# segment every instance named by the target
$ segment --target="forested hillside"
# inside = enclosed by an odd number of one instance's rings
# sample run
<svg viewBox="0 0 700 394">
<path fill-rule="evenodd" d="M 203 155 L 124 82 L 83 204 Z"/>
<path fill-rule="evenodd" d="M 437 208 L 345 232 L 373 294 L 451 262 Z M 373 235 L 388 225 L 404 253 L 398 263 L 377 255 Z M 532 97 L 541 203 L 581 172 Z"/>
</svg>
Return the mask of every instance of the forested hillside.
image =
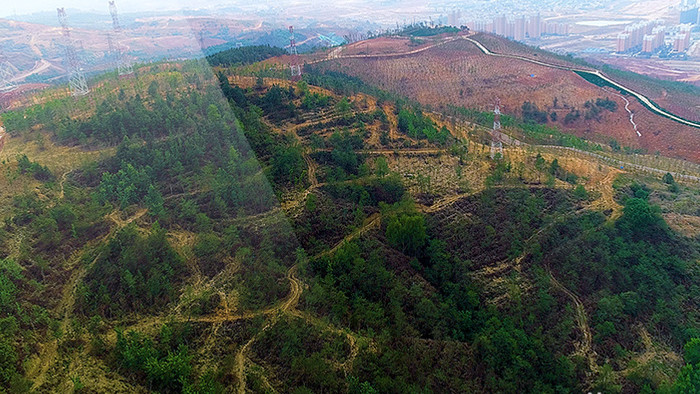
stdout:
<svg viewBox="0 0 700 394">
<path fill-rule="evenodd" d="M 267 47 L 228 51 L 211 58 L 214 69 L 202 61 L 145 65 L 133 79 L 105 80 L 88 99 L 59 98 L 2 114 L 7 139 L 2 149 L 0 253 L 0 392 L 335 392 L 352 393 L 459 392 L 692 392 L 700 389 L 699 227 L 698 185 L 673 176 L 624 170 L 603 158 L 601 150 L 569 135 L 549 136 L 585 148 L 580 151 L 537 143 L 538 127 L 521 119 L 504 119 L 513 127 L 530 127 L 531 143 L 512 144 L 492 155 L 484 124 L 490 115 L 456 107 L 443 115 L 336 71 L 311 70 L 300 82 L 249 75 L 246 65 L 276 54 Z"/>
</svg>

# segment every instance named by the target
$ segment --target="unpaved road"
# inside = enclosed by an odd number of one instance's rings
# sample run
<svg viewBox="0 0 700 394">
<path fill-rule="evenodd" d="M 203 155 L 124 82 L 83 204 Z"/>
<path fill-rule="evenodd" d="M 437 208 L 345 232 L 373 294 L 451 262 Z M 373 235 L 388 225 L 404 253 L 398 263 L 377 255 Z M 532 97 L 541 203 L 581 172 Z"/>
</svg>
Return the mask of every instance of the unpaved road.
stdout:
<svg viewBox="0 0 700 394">
<path fill-rule="evenodd" d="M 577 324 L 582 335 L 582 339 L 576 347 L 576 353 L 586 358 L 588 362 L 590 370 L 595 374 L 598 370 L 598 366 L 596 360 L 597 354 L 592 348 L 592 334 L 588 324 L 586 312 L 582 302 L 578 296 L 564 286 L 555 278 L 550 270 L 549 272 L 550 280 L 553 286 L 564 293 L 571 299 L 575 306 L 575 316 Z"/>
</svg>

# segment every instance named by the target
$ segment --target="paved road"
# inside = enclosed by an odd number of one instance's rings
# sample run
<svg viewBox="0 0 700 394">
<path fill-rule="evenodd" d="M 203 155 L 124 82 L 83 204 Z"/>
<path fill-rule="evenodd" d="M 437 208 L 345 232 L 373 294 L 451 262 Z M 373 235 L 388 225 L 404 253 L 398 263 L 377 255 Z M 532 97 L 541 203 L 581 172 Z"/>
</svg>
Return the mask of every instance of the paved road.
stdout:
<svg viewBox="0 0 700 394">
<path fill-rule="evenodd" d="M 461 39 L 467 40 L 475 45 L 485 54 L 491 56 L 516 59 L 547 67 L 568 71 L 583 73 L 598 77 L 624 92 L 631 94 L 648 107 L 651 111 L 682 124 L 700 129 L 700 123 L 687 120 L 677 116 L 660 108 L 645 96 L 611 79 L 598 70 L 563 66 L 529 58 L 524 56 L 496 53 L 491 51 L 478 41 L 467 35 L 458 35 L 441 41 L 412 51 L 395 53 L 354 55 L 342 55 L 342 46 L 332 51 L 327 58 L 313 61 L 306 64 L 314 64 L 334 59 L 363 58 L 387 58 L 407 56 L 417 54 L 438 46 Z"/>
<path fill-rule="evenodd" d="M 49 68 L 51 65 L 47 60 L 41 59 L 40 61 L 36 61 L 34 67 L 30 70 L 23 73 L 14 77 L 11 81 L 16 82 L 22 80 L 34 74 L 39 73 Z"/>
<path fill-rule="evenodd" d="M 467 37 L 461 37 L 474 44 L 485 54 L 491 56 L 509 58 L 520 60 L 548 67 L 569 71 L 584 73 L 596 76 L 609 83 L 617 88 L 634 96 L 654 112 L 682 124 L 697 128 L 700 128 L 700 123 L 689 121 L 681 118 L 658 107 L 649 99 L 645 96 L 611 79 L 598 70 L 593 71 L 581 68 L 569 67 L 549 63 L 522 56 L 495 53 L 491 51 L 475 39 Z"/>
</svg>

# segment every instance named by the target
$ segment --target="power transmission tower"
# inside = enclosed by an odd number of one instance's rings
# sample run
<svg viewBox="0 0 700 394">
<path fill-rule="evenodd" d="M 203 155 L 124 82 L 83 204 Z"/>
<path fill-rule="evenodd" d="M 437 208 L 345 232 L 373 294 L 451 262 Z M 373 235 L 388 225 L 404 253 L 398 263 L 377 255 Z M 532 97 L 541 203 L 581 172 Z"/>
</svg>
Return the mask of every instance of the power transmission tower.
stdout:
<svg viewBox="0 0 700 394">
<path fill-rule="evenodd" d="M 133 65 L 124 57 L 120 43 L 121 37 L 123 32 L 119 20 L 116 6 L 114 0 L 109 0 L 109 9 L 112 18 L 115 44 L 114 42 L 114 51 L 116 59 L 118 72 L 119 77 L 133 74 Z"/>
<path fill-rule="evenodd" d="M 500 117 L 501 113 L 500 108 L 500 99 L 497 98 L 495 107 L 494 112 L 494 120 L 493 129 L 491 133 L 491 145 L 490 156 L 492 159 L 499 158 L 503 158 L 503 148 L 501 138 L 501 126 Z"/>
<path fill-rule="evenodd" d="M 57 8 L 58 19 L 62 27 L 62 31 L 64 40 L 66 60 L 68 64 L 69 74 L 69 85 L 73 96 L 82 96 L 88 94 L 89 90 L 84 72 L 80 65 L 73 41 L 70 35 L 70 31 L 67 22 L 67 17 L 64 8 Z"/>
<path fill-rule="evenodd" d="M 109 62 L 114 64 L 115 69 L 117 66 L 115 51 L 112 35 L 110 32 L 106 32 L 106 37 L 108 45 L 108 54 Z"/>
<path fill-rule="evenodd" d="M 17 85 L 14 80 L 14 69 L 11 63 L 6 58 L 3 51 L 0 48 L 0 111 L 1 111 L 9 107 L 9 102 L 12 95 L 11 93 L 17 89 Z"/>
<path fill-rule="evenodd" d="M 290 65 L 291 73 L 291 77 L 293 81 L 297 81 L 301 79 L 302 71 L 301 66 L 299 63 L 299 58 L 295 38 L 293 25 L 289 27 L 290 37 L 290 47 L 291 61 Z"/>
<path fill-rule="evenodd" d="M 14 80 L 14 69 L 12 65 L 6 58 L 3 52 L 0 49 L 0 93 L 8 93 L 15 90 L 18 87 Z"/>
</svg>

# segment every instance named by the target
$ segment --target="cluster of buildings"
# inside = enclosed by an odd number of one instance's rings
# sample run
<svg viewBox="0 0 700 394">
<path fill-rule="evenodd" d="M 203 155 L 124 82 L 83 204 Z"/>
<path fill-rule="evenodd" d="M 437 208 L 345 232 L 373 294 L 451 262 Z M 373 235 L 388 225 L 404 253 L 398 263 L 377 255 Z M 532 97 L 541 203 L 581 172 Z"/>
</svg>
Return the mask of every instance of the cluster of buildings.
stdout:
<svg viewBox="0 0 700 394">
<path fill-rule="evenodd" d="M 471 30 L 494 33 L 503 36 L 516 40 L 523 40 L 527 38 L 538 38 L 544 35 L 568 35 L 570 31 L 570 25 L 562 23 L 551 23 L 543 21 L 539 15 L 533 16 L 527 18 L 523 16 L 513 19 L 509 19 L 504 15 L 496 18 L 490 22 L 482 21 L 468 22 L 467 25 Z"/>
<path fill-rule="evenodd" d="M 649 53 L 657 48 L 664 45 L 665 37 L 665 31 L 660 22 L 654 21 L 648 22 L 640 22 L 632 25 L 628 25 L 623 32 L 619 34 L 617 40 L 616 51 L 621 53 L 626 52 L 637 47 L 649 46 Z"/>
<path fill-rule="evenodd" d="M 680 25 L 679 32 L 673 36 L 673 50 L 676 52 L 683 52 L 689 49 L 691 42 L 691 31 L 692 25 L 688 24 Z"/>
<path fill-rule="evenodd" d="M 616 49 L 617 53 L 636 52 L 650 54 L 668 46 L 674 52 L 680 53 L 687 51 L 691 44 L 691 36 L 692 24 L 682 24 L 676 27 L 668 28 L 659 21 L 642 22 L 627 26 L 624 31 L 617 36 Z"/>
<path fill-rule="evenodd" d="M 665 46 L 665 32 L 666 34 L 665 26 L 661 25 L 656 25 L 652 30 L 651 34 L 645 34 L 643 38 L 642 48 L 642 52 L 651 53 L 660 48 Z"/>
</svg>

